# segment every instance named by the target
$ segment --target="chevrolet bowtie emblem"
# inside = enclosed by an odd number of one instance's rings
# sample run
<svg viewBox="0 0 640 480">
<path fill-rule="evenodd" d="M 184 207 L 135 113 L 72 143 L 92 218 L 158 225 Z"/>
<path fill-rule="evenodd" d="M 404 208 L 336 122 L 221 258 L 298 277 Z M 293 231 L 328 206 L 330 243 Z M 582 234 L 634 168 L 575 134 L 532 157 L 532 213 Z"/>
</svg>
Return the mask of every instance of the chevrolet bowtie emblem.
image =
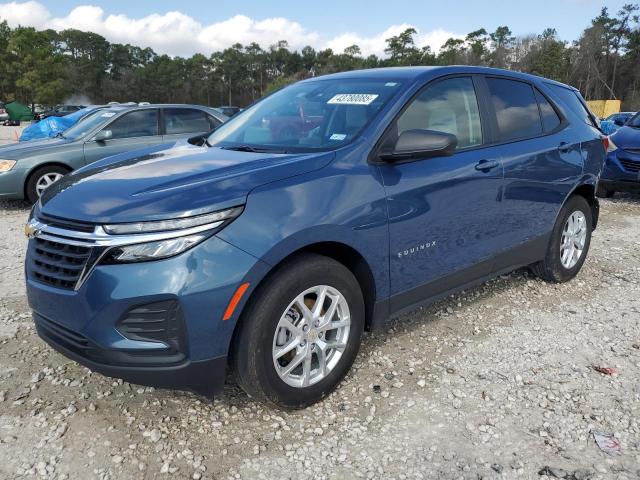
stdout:
<svg viewBox="0 0 640 480">
<path fill-rule="evenodd" d="M 30 221 L 25 225 L 24 230 L 25 235 L 29 238 L 33 238 L 37 237 L 40 233 L 41 231 L 39 227 L 41 226 L 38 222 L 34 222 Z"/>
</svg>

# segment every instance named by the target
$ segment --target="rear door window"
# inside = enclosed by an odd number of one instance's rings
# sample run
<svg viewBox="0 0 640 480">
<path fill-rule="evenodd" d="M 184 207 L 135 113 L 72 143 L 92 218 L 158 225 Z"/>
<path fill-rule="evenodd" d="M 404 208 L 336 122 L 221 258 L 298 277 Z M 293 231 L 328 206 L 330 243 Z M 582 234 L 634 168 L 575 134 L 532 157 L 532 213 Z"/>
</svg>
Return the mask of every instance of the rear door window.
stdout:
<svg viewBox="0 0 640 480">
<path fill-rule="evenodd" d="M 576 91 L 554 84 L 546 84 L 560 99 L 567 108 L 577 115 L 586 123 L 592 126 L 597 127 L 591 114 L 581 99 Z"/>
<path fill-rule="evenodd" d="M 197 109 L 179 108 L 169 108 L 164 110 L 165 134 L 183 134 L 208 132 L 214 129 L 217 125 L 214 119 L 203 111 Z"/>
<path fill-rule="evenodd" d="M 561 123 L 561 119 L 555 109 L 546 98 L 535 88 L 535 95 L 539 105 L 541 114 L 544 131 L 548 133 L 556 129 Z"/>
<path fill-rule="evenodd" d="M 519 81 L 490 77 L 486 79 L 490 95 L 490 101 L 495 112 L 498 129 L 498 141 L 503 142 L 534 137 L 543 134 L 541 118 L 537 103 L 532 86 L 527 83 Z"/>
<path fill-rule="evenodd" d="M 158 135 L 157 109 L 145 109 L 127 113 L 110 124 L 106 129 L 112 131 L 112 139 L 141 137 Z"/>
</svg>

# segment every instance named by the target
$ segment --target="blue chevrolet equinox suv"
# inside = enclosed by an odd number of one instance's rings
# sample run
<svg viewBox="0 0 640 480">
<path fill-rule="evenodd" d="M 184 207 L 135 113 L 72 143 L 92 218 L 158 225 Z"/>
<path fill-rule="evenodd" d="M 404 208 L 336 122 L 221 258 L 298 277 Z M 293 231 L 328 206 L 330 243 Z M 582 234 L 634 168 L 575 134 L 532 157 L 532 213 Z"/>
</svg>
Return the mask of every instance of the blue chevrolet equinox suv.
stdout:
<svg viewBox="0 0 640 480">
<path fill-rule="evenodd" d="M 287 87 L 259 101 L 198 142 L 179 142 L 169 149 L 158 146 L 101 160 L 67 175 L 44 192 L 24 229 L 29 239 L 26 267 L 28 297 L 39 335 L 55 349 L 95 371 L 135 383 L 190 390 L 209 396 L 220 393 L 228 369 L 249 396 L 287 408 L 303 407 L 321 399 L 339 384 L 355 360 L 364 330 L 382 326 L 387 319 L 523 265 L 547 281 L 563 282 L 575 277 L 584 263 L 598 216 L 597 185 L 605 157 L 605 141 L 576 89 L 526 74 L 476 67 L 425 67 L 353 71 L 306 80 Z"/>
</svg>

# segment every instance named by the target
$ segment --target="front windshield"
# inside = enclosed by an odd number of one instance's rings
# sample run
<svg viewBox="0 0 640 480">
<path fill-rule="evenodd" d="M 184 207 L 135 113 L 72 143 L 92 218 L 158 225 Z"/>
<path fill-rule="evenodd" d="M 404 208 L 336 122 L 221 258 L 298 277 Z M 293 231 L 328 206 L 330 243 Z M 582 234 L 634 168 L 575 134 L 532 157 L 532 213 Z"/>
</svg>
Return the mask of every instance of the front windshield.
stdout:
<svg viewBox="0 0 640 480">
<path fill-rule="evenodd" d="M 629 126 L 635 128 L 640 128 L 640 113 L 638 113 L 630 119 L 626 124 L 626 126 Z"/>
<path fill-rule="evenodd" d="M 63 137 L 75 140 L 82 137 L 99 126 L 104 123 L 117 114 L 116 111 L 103 110 L 101 109 L 88 114 L 82 118 L 75 124 L 63 132 Z"/>
<path fill-rule="evenodd" d="M 347 143 L 357 136 L 376 114 L 399 90 L 400 82 L 394 81 L 355 79 L 328 79 L 294 84 L 271 95 L 239 114 L 212 133 L 208 139 L 209 145 L 227 148 L 290 152 L 311 151 L 331 149 Z"/>
</svg>

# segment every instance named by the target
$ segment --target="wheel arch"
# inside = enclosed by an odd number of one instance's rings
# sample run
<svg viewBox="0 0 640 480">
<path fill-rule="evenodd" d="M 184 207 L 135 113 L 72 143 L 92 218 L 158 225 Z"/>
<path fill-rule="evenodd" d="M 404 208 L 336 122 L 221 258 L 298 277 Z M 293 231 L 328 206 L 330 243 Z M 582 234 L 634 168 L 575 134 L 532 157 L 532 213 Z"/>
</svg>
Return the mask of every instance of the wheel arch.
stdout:
<svg viewBox="0 0 640 480">
<path fill-rule="evenodd" d="M 599 202 L 596 195 L 597 181 L 593 181 L 590 177 L 587 181 L 582 182 L 574 187 L 574 188 L 565 200 L 564 204 L 573 196 L 582 196 L 588 203 L 591 209 L 592 217 L 592 229 L 595 230 L 597 226 L 599 217 Z"/>
<path fill-rule="evenodd" d="M 243 303 L 242 308 L 235 315 L 237 319 L 231 338 L 229 356 L 233 356 L 233 351 L 236 337 L 239 333 L 243 320 L 243 315 L 258 291 L 266 285 L 271 277 L 286 263 L 293 261 L 302 254 L 312 253 L 328 257 L 340 263 L 350 270 L 360 285 L 365 304 L 365 328 L 369 329 L 373 326 L 374 306 L 376 299 L 376 287 L 373 272 L 362 254 L 353 247 L 347 244 L 335 241 L 320 241 L 298 248 L 282 258 L 268 270 L 251 290 L 250 294 Z"/>
</svg>

